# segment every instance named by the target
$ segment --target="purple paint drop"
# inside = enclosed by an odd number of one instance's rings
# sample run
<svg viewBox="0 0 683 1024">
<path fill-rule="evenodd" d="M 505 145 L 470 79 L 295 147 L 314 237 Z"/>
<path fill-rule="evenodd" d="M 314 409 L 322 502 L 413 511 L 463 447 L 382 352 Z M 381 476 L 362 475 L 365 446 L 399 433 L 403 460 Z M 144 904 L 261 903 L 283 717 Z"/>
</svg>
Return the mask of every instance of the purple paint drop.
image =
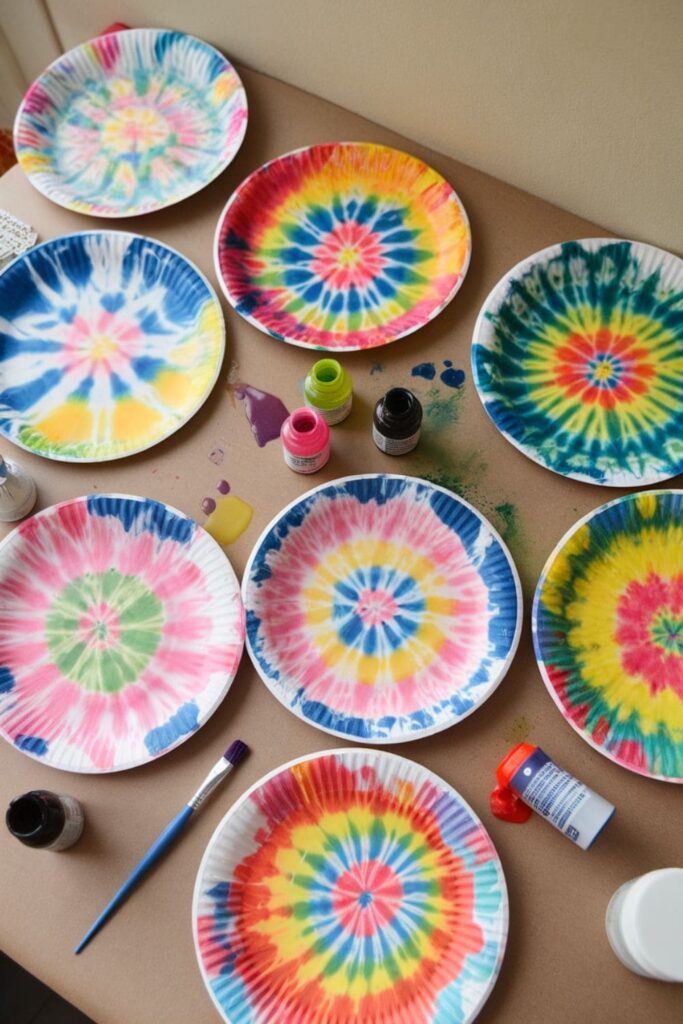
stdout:
<svg viewBox="0 0 683 1024">
<path fill-rule="evenodd" d="M 224 457 L 224 450 L 220 447 L 215 447 L 209 454 L 209 460 L 216 465 L 222 464 Z"/>
<path fill-rule="evenodd" d="M 229 482 L 223 479 L 219 482 L 217 486 L 217 490 L 223 495 L 228 494 L 230 490 L 230 486 Z"/>
<path fill-rule="evenodd" d="M 245 413 L 257 443 L 259 447 L 264 447 L 268 442 L 279 438 L 281 425 L 289 415 L 288 410 L 278 397 L 248 385 L 240 384 L 235 387 L 235 394 L 238 399 L 245 401 Z"/>
<path fill-rule="evenodd" d="M 428 380 L 434 379 L 436 373 L 436 369 L 434 363 L 422 363 L 412 368 L 411 375 L 415 377 L 422 377 Z"/>
<path fill-rule="evenodd" d="M 210 515 L 216 508 L 216 502 L 212 497 L 207 497 L 202 500 L 201 506 L 202 510 L 206 515 Z"/>
<path fill-rule="evenodd" d="M 454 388 L 459 388 L 464 384 L 465 378 L 465 374 L 463 370 L 450 368 L 443 371 L 440 376 L 441 381 L 449 387 Z"/>
</svg>

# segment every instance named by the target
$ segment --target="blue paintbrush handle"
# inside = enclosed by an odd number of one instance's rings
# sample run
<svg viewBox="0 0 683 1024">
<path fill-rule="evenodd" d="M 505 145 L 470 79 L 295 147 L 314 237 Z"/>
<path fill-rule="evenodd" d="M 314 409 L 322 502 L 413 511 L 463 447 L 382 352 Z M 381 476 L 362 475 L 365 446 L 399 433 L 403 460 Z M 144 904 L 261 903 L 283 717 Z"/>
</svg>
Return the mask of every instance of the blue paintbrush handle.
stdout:
<svg viewBox="0 0 683 1024">
<path fill-rule="evenodd" d="M 193 806 L 185 805 L 175 818 L 170 822 L 139 862 L 133 871 L 91 927 L 74 951 L 77 954 L 81 952 L 111 915 L 124 901 L 132 890 L 147 872 L 164 854 L 183 830 L 192 815 L 194 810 Z"/>
</svg>

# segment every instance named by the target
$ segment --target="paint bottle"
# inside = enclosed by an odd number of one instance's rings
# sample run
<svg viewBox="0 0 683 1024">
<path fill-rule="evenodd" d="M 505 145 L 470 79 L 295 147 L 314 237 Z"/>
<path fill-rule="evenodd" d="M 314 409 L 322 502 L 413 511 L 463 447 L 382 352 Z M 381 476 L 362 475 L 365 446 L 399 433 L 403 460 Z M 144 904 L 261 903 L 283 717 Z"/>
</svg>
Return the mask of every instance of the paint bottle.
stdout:
<svg viewBox="0 0 683 1024">
<path fill-rule="evenodd" d="M 615 954 L 627 968 L 640 975 L 659 980 L 683 983 L 683 868 L 669 868 L 652 871 L 622 885 L 612 896 L 606 911 L 606 927 L 608 939 Z"/>
<path fill-rule="evenodd" d="M 6 812 L 6 823 L 11 834 L 29 847 L 56 851 L 63 850 L 73 845 L 80 837 L 83 830 L 85 820 L 82 806 L 75 798 L 42 790 L 35 790 L 22 795 L 12 800 Z"/>
<path fill-rule="evenodd" d="M 0 454 L 0 521 L 11 522 L 18 520 L 29 514 L 35 504 L 37 495 L 35 483 L 22 467 L 10 459 L 5 460 Z"/>
<path fill-rule="evenodd" d="M 588 850 L 615 813 L 614 806 L 557 765 L 539 748 L 527 743 L 517 744 L 497 767 L 496 774 L 500 787 L 512 789 L 524 803 L 543 816 L 555 827 L 582 849 Z"/>
<path fill-rule="evenodd" d="M 283 424 L 281 430 L 281 437 L 285 462 L 295 472 L 306 474 L 313 473 L 325 466 L 329 459 L 330 453 L 329 437 L 330 433 L 328 424 L 318 411 L 307 407 L 303 407 L 293 411 Z"/>
<path fill-rule="evenodd" d="M 336 359 L 326 358 L 316 362 L 305 379 L 304 394 L 306 405 L 317 410 L 330 426 L 340 423 L 350 414 L 352 406 L 352 379 Z"/>
<path fill-rule="evenodd" d="M 401 455 L 412 451 L 419 442 L 422 418 L 422 407 L 416 396 L 406 388 L 392 388 L 376 403 L 373 420 L 373 439 L 376 446 L 386 454 Z"/>
</svg>

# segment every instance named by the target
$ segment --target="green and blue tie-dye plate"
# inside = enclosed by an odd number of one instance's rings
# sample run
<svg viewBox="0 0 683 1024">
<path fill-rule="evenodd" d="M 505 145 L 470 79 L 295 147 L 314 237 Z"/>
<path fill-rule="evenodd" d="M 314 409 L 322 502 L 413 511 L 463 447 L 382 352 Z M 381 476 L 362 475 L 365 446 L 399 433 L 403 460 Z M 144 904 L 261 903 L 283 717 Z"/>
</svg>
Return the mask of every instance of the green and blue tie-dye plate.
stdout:
<svg viewBox="0 0 683 1024">
<path fill-rule="evenodd" d="M 578 480 L 610 486 L 643 486 L 667 479 L 683 470 L 683 260 L 652 246 L 623 240 L 588 239 L 552 246 L 519 263 L 497 284 L 483 305 L 475 327 L 472 352 L 473 375 L 485 409 L 502 434 L 524 454 L 552 471 Z"/>
</svg>

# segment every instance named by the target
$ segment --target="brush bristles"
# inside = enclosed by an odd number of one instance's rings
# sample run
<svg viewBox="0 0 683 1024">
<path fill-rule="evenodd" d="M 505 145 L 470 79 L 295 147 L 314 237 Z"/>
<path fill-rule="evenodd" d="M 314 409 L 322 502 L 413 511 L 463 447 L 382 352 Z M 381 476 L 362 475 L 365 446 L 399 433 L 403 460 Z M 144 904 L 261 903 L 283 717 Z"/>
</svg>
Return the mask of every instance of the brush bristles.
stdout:
<svg viewBox="0 0 683 1024">
<path fill-rule="evenodd" d="M 231 763 L 235 768 L 240 763 L 249 752 L 249 748 L 245 743 L 240 740 L 235 740 L 229 747 L 224 754 L 224 759 Z"/>
</svg>

